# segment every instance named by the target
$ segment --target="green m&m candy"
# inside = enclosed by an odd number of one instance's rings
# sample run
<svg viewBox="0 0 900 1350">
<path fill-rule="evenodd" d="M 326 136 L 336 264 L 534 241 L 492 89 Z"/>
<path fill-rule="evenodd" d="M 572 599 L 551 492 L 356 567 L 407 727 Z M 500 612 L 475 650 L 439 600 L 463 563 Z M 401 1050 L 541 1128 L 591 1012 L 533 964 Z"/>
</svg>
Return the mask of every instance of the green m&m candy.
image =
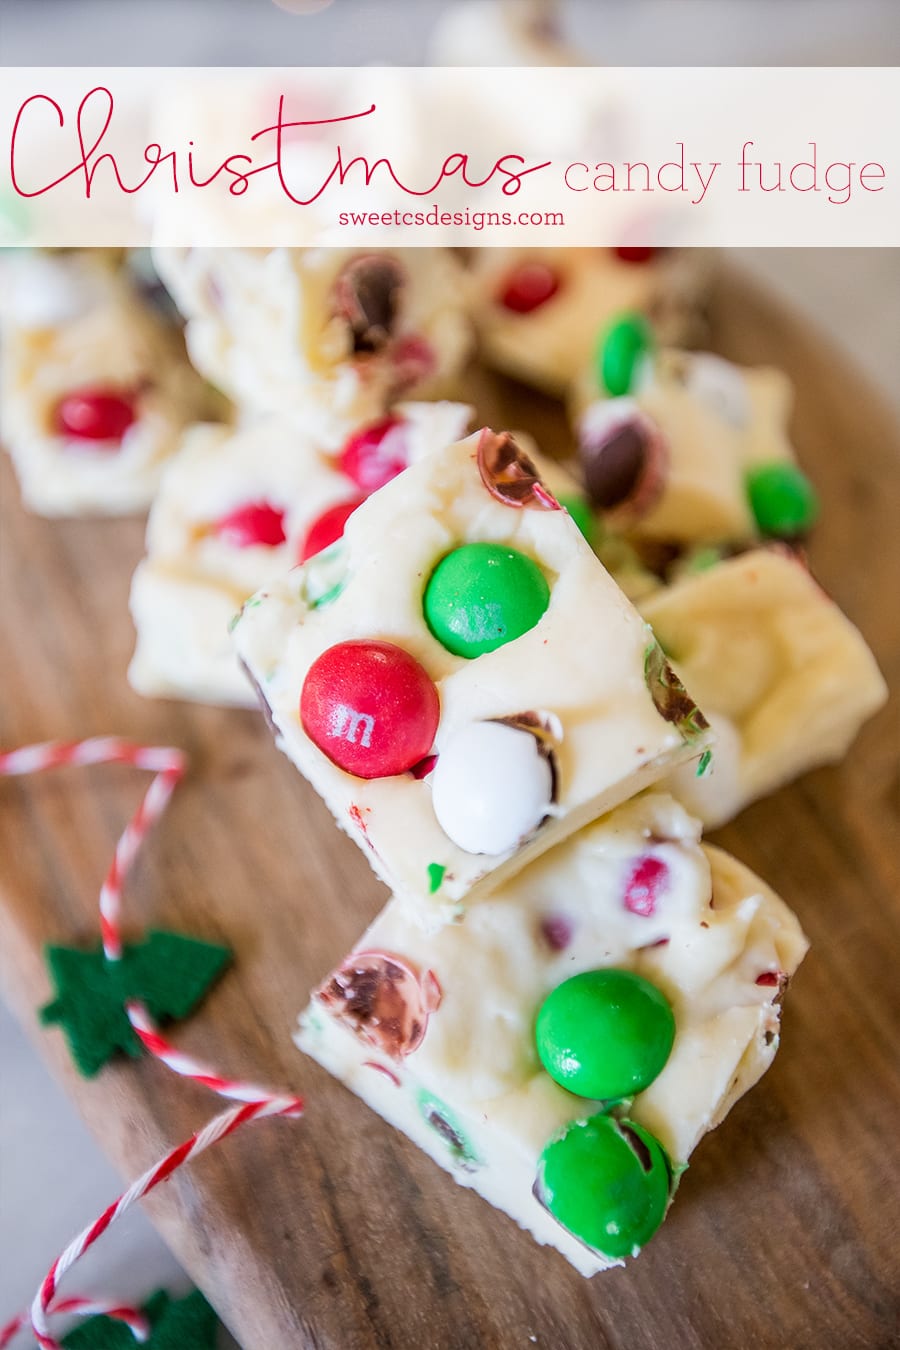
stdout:
<svg viewBox="0 0 900 1350">
<path fill-rule="evenodd" d="M 21 242 L 28 234 L 32 216 L 30 206 L 12 189 L 0 189 L 0 246 L 14 245 L 18 244 L 21 248 Z"/>
<path fill-rule="evenodd" d="M 814 488 L 804 473 L 794 464 L 787 462 L 775 462 L 756 466 L 748 471 L 746 485 L 751 509 L 760 533 L 766 536 L 792 538 L 805 533 L 814 523 L 818 515 L 818 501 Z"/>
<path fill-rule="evenodd" d="M 653 350 L 654 340 L 650 324 L 644 316 L 636 313 L 627 313 L 618 317 L 601 332 L 596 352 L 596 370 L 599 387 L 610 397 L 618 397 L 628 394 L 632 388 L 635 371 L 640 361 Z"/>
<path fill-rule="evenodd" d="M 444 1102 L 425 1089 L 420 1089 L 417 1099 L 417 1104 L 423 1120 L 442 1140 L 453 1162 L 465 1171 L 475 1171 L 481 1164 L 476 1151 L 469 1140 L 461 1124 Z"/>
<path fill-rule="evenodd" d="M 539 622 L 549 603 L 550 589 L 544 574 L 534 561 L 515 549 L 492 543 L 469 543 L 454 549 L 439 562 L 427 583 L 423 603 L 425 619 L 431 632 L 445 648 L 456 655 L 471 659 L 492 651 L 524 634 Z"/>
<path fill-rule="evenodd" d="M 538 1013 L 535 1031 L 537 1051 L 543 1065 L 556 1082 L 577 1095 L 603 1101 L 618 1101 L 644 1090 L 661 1072 L 671 1052 L 676 1026 L 669 1001 L 653 984 L 630 971 L 610 968 L 584 972 L 563 982 L 548 995 Z"/>
<path fill-rule="evenodd" d="M 596 530 L 596 524 L 590 504 L 584 496 L 573 494 L 565 494 L 558 497 L 559 504 L 570 516 L 589 545 L 593 546 Z"/>
<path fill-rule="evenodd" d="M 655 1137 L 636 1123 L 600 1113 L 586 1120 L 574 1121 L 544 1148 L 539 1160 L 535 1194 L 561 1225 L 594 1250 L 613 1259 L 636 1254 L 658 1229 L 665 1215 L 671 1192 L 671 1175 L 667 1155 Z"/>
</svg>

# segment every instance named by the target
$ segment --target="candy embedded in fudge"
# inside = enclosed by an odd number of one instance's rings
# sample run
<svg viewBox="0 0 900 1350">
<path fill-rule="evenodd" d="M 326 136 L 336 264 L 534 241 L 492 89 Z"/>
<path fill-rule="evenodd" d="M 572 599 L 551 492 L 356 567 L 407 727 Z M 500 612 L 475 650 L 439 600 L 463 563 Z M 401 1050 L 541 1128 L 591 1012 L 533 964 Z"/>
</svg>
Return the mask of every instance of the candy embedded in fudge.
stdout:
<svg viewBox="0 0 900 1350">
<path fill-rule="evenodd" d="M 0 404 L 3 439 L 15 464 L 25 501 L 33 509 L 46 515 L 121 514 L 144 509 L 151 502 L 165 462 L 175 450 L 186 424 L 218 413 L 218 403 L 188 363 L 180 331 L 146 302 L 130 277 L 104 256 L 96 260 L 68 253 L 25 255 L 11 265 L 5 277 L 11 283 L 3 309 L 3 347 L 0 356 Z"/>
<path fill-rule="evenodd" d="M 161 249 L 154 255 L 159 270 L 187 320 L 187 344 L 197 368 L 245 408 L 296 417 L 325 449 L 339 449 L 350 429 L 382 416 L 385 406 L 402 398 L 439 398 L 448 394 L 471 349 L 465 273 L 447 250 L 417 249 L 357 253 L 336 249 L 222 249 Z"/>
<path fill-rule="evenodd" d="M 559 840 L 704 750 L 707 723 L 669 668 L 653 637 L 511 436 L 485 430 L 416 464 L 368 499 L 349 519 L 341 542 L 251 599 L 233 633 L 236 647 L 270 712 L 281 747 L 305 775 L 395 894 L 413 904 L 425 921 L 444 917 L 477 892 L 488 889 Z"/>
<path fill-rule="evenodd" d="M 145 695 L 192 698 L 207 702 L 255 706 L 257 699 L 235 656 L 228 629 L 243 602 L 259 588 L 338 540 L 348 517 L 368 494 L 427 453 L 455 442 L 469 424 L 471 408 L 451 403 L 398 404 L 391 414 L 352 432 L 338 456 L 325 454 L 297 424 L 271 417 L 235 429 L 205 425 L 192 428 L 166 471 L 148 522 L 146 558 L 139 564 L 132 583 L 131 606 L 138 643 L 128 674 L 133 687 Z"/>
<path fill-rule="evenodd" d="M 588 1275 L 636 1253 L 658 1227 L 693 1148 L 768 1067 L 778 1047 L 781 997 L 808 946 L 794 916 L 768 887 L 732 857 L 700 844 L 699 825 L 669 796 L 652 790 L 588 826 L 468 909 L 463 921 L 429 934 L 393 899 L 353 951 L 321 986 L 301 1019 L 297 1044 L 446 1169 Z"/>
<path fill-rule="evenodd" d="M 482 249 L 475 256 L 473 266 L 475 317 L 484 358 L 493 367 L 557 396 L 566 393 L 593 355 L 598 329 L 619 312 L 632 309 L 650 316 L 655 331 L 667 342 L 686 342 L 696 339 L 700 312 L 708 283 L 706 256 L 700 250 L 547 248 L 543 249 Z"/>
<path fill-rule="evenodd" d="M 761 537 L 793 538 L 806 532 L 816 519 L 816 499 L 810 484 L 794 463 L 787 431 L 791 402 L 790 383 L 782 373 L 770 368 L 743 369 L 716 355 L 658 348 L 646 320 L 638 314 L 620 316 L 601 333 L 594 364 L 572 396 L 581 463 L 589 496 L 611 527 L 632 539 L 682 547 L 724 542 L 746 543 Z"/>
<path fill-rule="evenodd" d="M 638 604 L 673 664 L 700 701 L 714 729 L 715 740 L 709 769 L 701 776 L 677 769 L 666 786 L 709 826 L 722 824 L 751 802 L 814 767 L 841 759 L 864 721 L 885 703 L 887 688 L 864 638 L 811 576 L 803 562 L 785 549 L 757 549 L 720 562 L 658 590 Z"/>
</svg>

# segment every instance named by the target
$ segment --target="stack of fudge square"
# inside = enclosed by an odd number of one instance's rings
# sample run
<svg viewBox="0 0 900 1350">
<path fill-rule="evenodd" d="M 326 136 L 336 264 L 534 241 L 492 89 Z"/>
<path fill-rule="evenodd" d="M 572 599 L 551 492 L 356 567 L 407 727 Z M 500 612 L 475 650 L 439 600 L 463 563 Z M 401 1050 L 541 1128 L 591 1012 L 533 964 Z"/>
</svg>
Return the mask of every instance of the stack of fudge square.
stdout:
<svg viewBox="0 0 900 1350">
<path fill-rule="evenodd" d="M 780 999 L 807 946 L 795 917 L 768 887 L 732 858 L 700 843 L 700 825 L 660 783 L 687 765 L 699 772 L 710 747 L 707 721 L 675 674 L 648 626 L 596 557 L 574 521 L 511 437 L 484 430 L 409 467 L 354 511 L 339 543 L 254 596 L 234 629 L 236 648 L 261 693 L 279 742 L 393 892 L 381 916 L 318 990 L 301 1020 L 298 1044 L 442 1165 L 589 1275 L 638 1251 L 660 1225 L 692 1148 L 766 1068 L 777 1049 Z"/>
<path fill-rule="evenodd" d="M 135 414 L 152 389 L 172 435 L 130 497 L 115 435 L 73 438 L 79 419 L 61 414 L 62 352 L 108 326 L 108 294 L 136 264 L 66 255 L 27 263 L 44 271 L 39 315 L 1 313 L 13 412 L 8 433 L 24 485 L 38 451 L 66 465 L 53 502 L 29 491 L 35 509 L 115 512 L 152 495 L 146 551 L 131 588 L 137 643 L 128 677 L 141 694 L 263 708 L 276 738 L 392 892 L 383 913 L 313 995 L 297 1043 L 455 1176 L 589 1275 L 638 1252 L 660 1225 L 693 1148 L 767 1068 L 777 1050 L 782 996 L 807 947 L 795 916 L 761 879 L 700 835 L 808 768 L 840 758 L 886 691 L 866 642 L 809 575 L 801 546 L 817 506 L 786 435 L 791 390 L 776 370 L 747 370 L 682 344 L 702 337 L 707 258 L 648 249 L 485 251 L 465 261 L 446 251 L 228 250 L 162 250 L 154 261 L 183 319 L 196 399 L 215 397 L 217 419 L 165 394 L 164 363 L 116 387 L 116 353 L 107 341 L 95 361 L 99 384 L 69 391 L 90 426 L 91 399 L 122 397 Z M 481 364 L 560 397 L 569 410 L 578 453 L 568 465 L 544 457 L 526 435 L 472 427 L 465 389 L 474 326 Z M 21 374 L 24 349 L 50 361 L 43 383 Z M 104 498 L 103 462 L 117 486 Z"/>
</svg>

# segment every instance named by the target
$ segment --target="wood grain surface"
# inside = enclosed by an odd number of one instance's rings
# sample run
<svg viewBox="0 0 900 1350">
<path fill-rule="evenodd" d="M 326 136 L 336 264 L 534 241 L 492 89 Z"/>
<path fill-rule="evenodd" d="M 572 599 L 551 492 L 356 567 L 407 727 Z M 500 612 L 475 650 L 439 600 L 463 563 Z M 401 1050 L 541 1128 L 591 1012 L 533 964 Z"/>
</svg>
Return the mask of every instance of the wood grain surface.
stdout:
<svg viewBox="0 0 900 1350">
<path fill-rule="evenodd" d="M 0 745 L 111 733 L 188 748 L 194 767 L 140 860 L 126 895 L 133 931 L 152 923 L 231 945 L 238 961 L 194 1018 L 176 1031 L 177 1043 L 227 1071 L 307 1095 L 306 1120 L 255 1124 L 181 1173 L 148 1202 L 148 1210 L 175 1252 L 246 1350 L 483 1350 L 534 1345 L 549 1350 L 880 1350 L 900 1345 L 900 891 L 897 699 L 867 727 L 843 767 L 818 772 L 748 811 L 716 838 L 769 880 L 799 913 L 813 947 L 789 994 L 781 1052 L 769 1074 L 698 1149 L 666 1225 L 638 1261 L 588 1282 L 451 1179 L 292 1046 L 289 1032 L 308 994 L 379 909 L 385 897 L 364 860 L 270 740 L 259 715 L 138 699 L 124 681 L 133 638 L 126 605 L 131 570 L 141 553 L 141 521 L 49 523 L 24 513 L 7 463 L 0 472 L 3 641 L 0 645 Z M 119 832 L 146 785 L 146 777 L 126 768 L 99 767 L 0 782 L 0 974 L 3 993 L 125 1177 L 132 1176 L 215 1112 L 217 1100 L 150 1061 L 114 1065 L 88 1083 L 71 1070 L 60 1032 L 39 1029 L 35 1010 L 49 994 L 41 944 L 97 938 L 96 894 Z M 821 582 L 863 629 L 895 691 L 900 683 L 900 442 L 890 416 L 857 373 L 779 305 L 734 275 L 721 279 L 712 306 L 714 346 L 726 356 L 782 364 L 798 384 L 795 444 L 821 490 L 824 511 L 810 554 Z M 488 394 L 509 426 L 545 428 L 560 446 L 558 413 L 536 397 L 508 387 Z"/>
</svg>

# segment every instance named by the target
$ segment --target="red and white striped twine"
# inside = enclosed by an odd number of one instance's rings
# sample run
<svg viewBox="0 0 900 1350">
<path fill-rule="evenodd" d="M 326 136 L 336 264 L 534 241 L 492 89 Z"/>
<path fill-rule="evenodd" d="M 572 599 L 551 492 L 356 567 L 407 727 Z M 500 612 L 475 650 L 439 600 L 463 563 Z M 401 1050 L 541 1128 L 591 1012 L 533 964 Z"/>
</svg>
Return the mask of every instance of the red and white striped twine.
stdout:
<svg viewBox="0 0 900 1350">
<path fill-rule="evenodd" d="M 179 749 L 141 746 L 116 737 L 98 737 L 79 742 L 45 742 L 0 755 L 0 775 L 22 775 L 70 765 L 83 766 L 104 763 L 123 763 L 154 772 L 156 775 L 143 801 L 118 842 L 112 863 L 100 893 L 100 925 L 104 953 L 108 960 L 120 959 L 122 952 L 121 930 L 122 890 L 124 881 L 145 836 L 164 810 L 175 788 L 187 769 L 187 758 Z"/>
<path fill-rule="evenodd" d="M 132 1026 L 148 1052 L 178 1074 L 242 1104 L 229 1108 L 146 1172 L 57 1258 L 41 1285 L 29 1311 L 14 1318 L 0 1330 L 0 1350 L 22 1329 L 29 1325 L 42 1350 L 62 1350 L 50 1333 L 47 1318 L 60 1313 L 105 1314 L 127 1323 L 138 1341 L 146 1340 L 150 1330 L 142 1312 L 116 1304 L 78 1297 L 58 1299 L 57 1286 L 66 1272 L 131 1205 L 168 1178 L 191 1159 L 247 1122 L 273 1116 L 297 1119 L 304 1111 L 303 1100 L 297 1096 L 276 1094 L 254 1084 L 226 1078 L 176 1048 L 163 1038 L 143 1005 L 130 1001 L 125 1008 Z M 139 808 L 119 839 L 111 867 L 100 893 L 100 923 L 104 954 L 109 961 L 120 960 L 123 951 L 121 923 L 123 885 L 143 840 L 164 809 L 187 768 L 187 758 L 180 749 L 141 746 L 116 737 L 97 737 L 78 742 L 44 742 L 0 755 L 0 776 L 20 775 L 68 765 L 126 763 L 156 774 Z"/>
<path fill-rule="evenodd" d="M 148 1339 L 150 1329 L 145 1315 L 140 1311 L 111 1302 L 78 1297 L 73 1297 L 56 1301 L 50 1311 L 55 1315 L 74 1314 L 85 1317 L 104 1315 L 125 1322 L 131 1330 L 137 1342 L 143 1343 Z M 15 1317 L 0 1330 L 0 1350 L 9 1345 L 19 1331 L 31 1323 L 30 1312 L 23 1312 Z"/>
<path fill-rule="evenodd" d="M 178 1050 L 160 1034 L 144 1006 L 133 1001 L 126 1004 L 126 1011 L 132 1026 L 148 1052 L 176 1073 L 209 1088 L 227 1099 L 252 1103 L 267 1099 L 271 1095 L 267 1090 L 252 1083 L 225 1078 L 198 1060 Z"/>
<path fill-rule="evenodd" d="M 54 1262 L 36 1294 L 29 1313 L 16 1318 L 0 1334 L 0 1350 L 8 1344 L 17 1331 L 29 1323 L 42 1350 L 60 1350 L 59 1342 L 49 1334 L 48 1315 L 66 1312 L 92 1313 L 100 1311 L 126 1322 L 139 1340 L 146 1339 L 147 1325 L 144 1316 L 135 1310 L 83 1299 L 56 1300 L 58 1285 L 68 1269 L 136 1202 L 166 1180 L 180 1167 L 245 1124 L 255 1120 L 273 1116 L 297 1118 L 303 1113 L 303 1099 L 293 1096 L 270 1095 L 263 1100 L 251 1101 L 231 1107 L 214 1118 L 200 1131 L 172 1150 L 134 1182 L 96 1221 L 83 1230 Z"/>
</svg>

